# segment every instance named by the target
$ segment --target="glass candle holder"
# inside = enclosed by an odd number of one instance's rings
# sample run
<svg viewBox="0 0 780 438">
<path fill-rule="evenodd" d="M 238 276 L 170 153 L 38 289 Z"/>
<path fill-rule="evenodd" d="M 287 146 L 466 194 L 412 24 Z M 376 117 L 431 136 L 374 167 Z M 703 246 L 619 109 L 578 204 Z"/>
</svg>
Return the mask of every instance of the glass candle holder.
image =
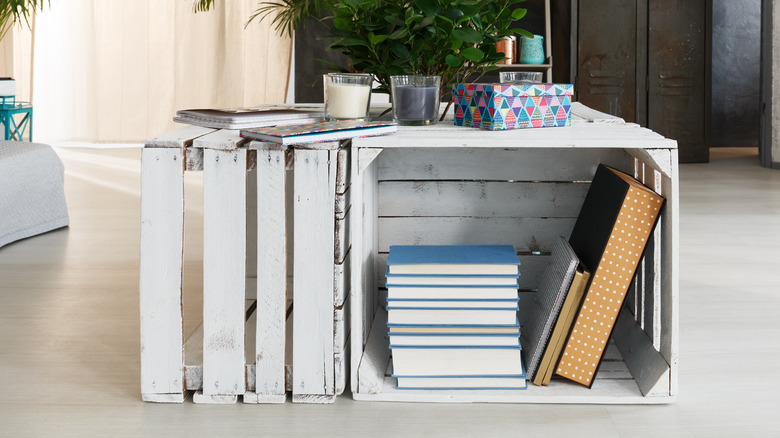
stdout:
<svg viewBox="0 0 780 438">
<path fill-rule="evenodd" d="M 438 118 L 440 101 L 440 88 L 441 76 L 406 75 L 390 76 L 393 116 L 394 121 L 400 125 L 426 125 L 435 124 Z"/>
<path fill-rule="evenodd" d="M 500 82 L 502 83 L 525 84 L 541 83 L 543 74 L 542 72 L 509 71 L 508 71 L 499 72 Z"/>
<path fill-rule="evenodd" d="M 530 38 L 523 36 L 521 36 L 519 48 L 520 52 L 520 64 L 542 64 L 545 62 L 544 39 L 542 35 L 534 35 L 534 38 Z"/>
<path fill-rule="evenodd" d="M 371 89 L 373 78 L 370 74 L 354 73 L 329 73 L 323 76 L 324 86 L 325 120 L 369 120 L 369 112 Z"/>
</svg>

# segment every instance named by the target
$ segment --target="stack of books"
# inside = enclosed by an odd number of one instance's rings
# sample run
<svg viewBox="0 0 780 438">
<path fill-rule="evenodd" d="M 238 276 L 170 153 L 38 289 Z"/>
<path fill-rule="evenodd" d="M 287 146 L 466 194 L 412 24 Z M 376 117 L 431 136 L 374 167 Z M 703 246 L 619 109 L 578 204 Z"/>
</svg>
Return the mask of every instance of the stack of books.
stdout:
<svg viewBox="0 0 780 438">
<path fill-rule="evenodd" d="M 518 293 L 519 261 L 512 245 L 395 245 L 390 247 L 387 274 L 387 291 L 388 327 L 392 359 L 393 375 L 397 380 L 399 389 L 525 389 L 526 377 L 522 361 L 518 317 Z"/>
<path fill-rule="evenodd" d="M 246 108 L 212 109 L 192 109 L 178 110 L 173 120 L 175 122 L 216 129 L 239 129 L 296 124 L 313 123 L 322 121 L 324 114 L 322 105 L 298 105 L 261 105 L 256 107 Z"/>
</svg>

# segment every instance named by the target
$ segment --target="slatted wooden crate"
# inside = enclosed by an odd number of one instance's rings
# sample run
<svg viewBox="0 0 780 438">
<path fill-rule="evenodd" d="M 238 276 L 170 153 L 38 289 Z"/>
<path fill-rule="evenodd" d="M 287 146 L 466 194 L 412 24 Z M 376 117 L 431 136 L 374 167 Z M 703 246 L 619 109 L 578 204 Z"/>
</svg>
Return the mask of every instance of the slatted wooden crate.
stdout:
<svg viewBox="0 0 780 438">
<path fill-rule="evenodd" d="M 678 172 L 676 143 L 644 128 L 574 105 L 575 118 L 572 127 L 489 132 L 443 124 L 421 128 L 403 127 L 394 136 L 354 139 L 352 143 L 352 338 L 351 385 L 354 399 L 423 402 L 644 403 L 665 403 L 673 400 L 677 392 L 678 294 Z M 598 163 L 605 163 L 634 175 L 668 199 L 666 209 L 655 232 L 632 290 L 592 389 L 562 380 L 555 380 L 547 387 L 530 386 L 524 391 L 446 391 L 397 390 L 395 379 L 389 376 L 389 355 L 383 283 L 390 244 L 514 244 L 521 260 L 521 288 L 535 288 L 557 235 L 569 236 Z"/>
<path fill-rule="evenodd" d="M 189 127 L 148 140 L 143 151 L 140 292 L 141 322 L 141 387 L 143 400 L 158 402 L 182 402 L 188 391 L 196 391 L 193 401 L 207 403 L 233 403 L 240 394 L 245 402 L 277 403 L 286 401 L 286 390 L 292 391 L 294 402 L 330 403 L 345 388 L 347 347 L 345 259 L 349 248 L 345 239 L 333 238 L 336 227 L 346 232 L 346 173 L 349 154 L 336 143 L 324 144 L 321 151 L 299 151 L 240 138 L 237 131 Z M 203 279 L 203 323 L 185 339 L 182 314 L 182 278 L 184 238 L 184 171 L 203 171 L 204 196 Z M 292 295 L 288 295 L 288 253 L 293 249 L 301 255 L 292 265 Z M 288 205 L 289 179 L 300 192 Z M 288 248 L 287 230 L 294 231 L 293 248 Z M 329 262 L 321 262 L 322 255 L 330 253 Z M 294 158 L 302 165 L 291 171 Z"/>
</svg>

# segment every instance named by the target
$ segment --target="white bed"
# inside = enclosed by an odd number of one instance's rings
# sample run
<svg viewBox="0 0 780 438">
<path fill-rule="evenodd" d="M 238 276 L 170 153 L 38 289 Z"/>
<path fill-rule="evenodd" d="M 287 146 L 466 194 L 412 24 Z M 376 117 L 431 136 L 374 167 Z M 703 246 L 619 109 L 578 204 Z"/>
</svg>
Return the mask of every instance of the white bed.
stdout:
<svg viewBox="0 0 780 438">
<path fill-rule="evenodd" d="M 64 192 L 64 167 L 60 159 L 50 146 L 44 144 L 13 141 L 0 141 L 0 247 L 12 242 L 69 225 L 69 220 Z"/>
</svg>

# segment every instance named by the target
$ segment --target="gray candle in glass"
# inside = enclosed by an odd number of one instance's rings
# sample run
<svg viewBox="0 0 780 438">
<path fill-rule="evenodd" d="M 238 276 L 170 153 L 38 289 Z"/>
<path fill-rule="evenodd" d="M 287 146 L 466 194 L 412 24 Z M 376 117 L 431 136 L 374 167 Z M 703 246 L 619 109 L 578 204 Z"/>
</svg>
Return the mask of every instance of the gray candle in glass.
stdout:
<svg viewBox="0 0 780 438">
<path fill-rule="evenodd" d="M 435 123 L 438 116 L 439 102 L 439 90 L 440 76 L 391 76 L 391 83 L 393 106 L 393 117 L 396 122 L 403 125 L 425 125 Z"/>
<path fill-rule="evenodd" d="M 432 119 L 436 116 L 434 112 L 437 100 L 438 91 L 438 87 L 429 86 L 407 85 L 397 85 L 393 103 L 399 105 L 395 115 L 400 121 L 415 120 L 428 120 Z"/>
</svg>

